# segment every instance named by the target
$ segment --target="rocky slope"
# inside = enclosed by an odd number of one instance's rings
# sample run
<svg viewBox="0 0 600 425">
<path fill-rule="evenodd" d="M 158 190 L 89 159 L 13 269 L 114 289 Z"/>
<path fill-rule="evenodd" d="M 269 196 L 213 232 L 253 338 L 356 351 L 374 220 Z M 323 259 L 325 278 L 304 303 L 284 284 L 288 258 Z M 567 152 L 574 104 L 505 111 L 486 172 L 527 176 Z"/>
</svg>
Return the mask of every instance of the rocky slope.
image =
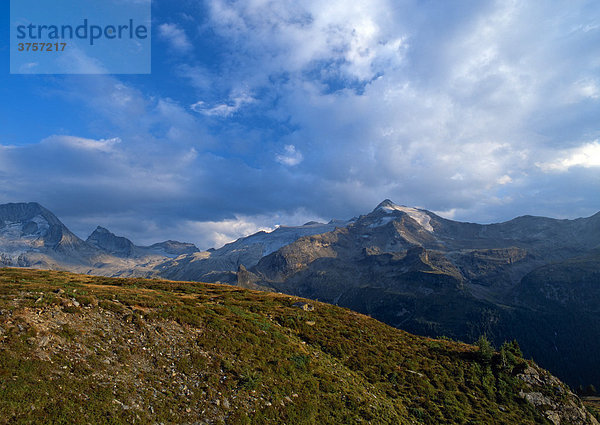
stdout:
<svg viewBox="0 0 600 425">
<path fill-rule="evenodd" d="M 472 342 L 481 334 L 487 334 L 497 344 L 517 337 L 526 352 L 573 385 L 600 383 L 600 372 L 589 353 L 600 351 L 600 315 L 598 309 L 598 248 L 600 244 L 600 214 L 584 219 L 558 220 L 539 217 L 522 217 L 500 224 L 483 225 L 446 220 L 428 211 L 399 206 L 387 200 L 370 213 L 344 227 L 325 233 L 302 238 L 262 258 L 243 279 L 282 292 L 330 302 L 368 314 L 396 327 L 420 334 L 432 336 L 444 335 Z"/>
<path fill-rule="evenodd" d="M 129 257 L 134 254 L 135 246 L 128 238 L 116 236 L 108 230 L 100 226 L 98 226 L 91 235 L 87 238 L 86 242 L 100 249 L 117 256 Z"/>
<path fill-rule="evenodd" d="M 154 244 L 150 246 L 137 246 L 131 241 L 124 237 L 116 235 L 99 225 L 92 234 L 87 238 L 86 242 L 107 253 L 120 258 L 143 258 L 156 256 L 161 257 L 165 260 L 179 256 L 193 254 L 200 251 L 194 244 L 175 241 L 171 240 Z"/>
<path fill-rule="evenodd" d="M 85 242 L 71 232 L 53 213 L 36 203 L 0 204 L 0 265 L 49 269 L 68 270 L 85 273 L 114 276 L 149 276 L 155 274 L 154 270 L 156 266 L 178 256 L 192 254 L 199 251 L 193 244 L 169 241 L 159 243 L 146 247 L 134 245 L 129 239 L 114 234 L 105 228 L 98 226 Z"/>
<path fill-rule="evenodd" d="M 0 264 L 19 266 L 33 266 L 47 268 L 52 268 L 61 265 L 72 266 L 78 264 L 85 264 L 90 265 L 89 259 L 101 253 L 74 235 L 53 213 L 36 203 L 23 203 L 21 204 L 8 204 L 0 205 Z"/>
<path fill-rule="evenodd" d="M 211 282 L 237 283 L 237 272 L 240 266 L 247 268 L 255 265 L 265 256 L 303 237 L 329 232 L 339 227 L 343 227 L 350 222 L 333 220 L 327 224 L 314 222 L 307 223 L 302 226 L 281 226 L 269 233 L 262 231 L 227 244 L 217 250 L 213 249 L 203 252 L 199 252 L 173 259 L 162 264 L 156 268 L 157 275 L 164 278 L 172 279 Z"/>
<path fill-rule="evenodd" d="M 170 240 L 164 242 L 156 243 L 147 247 L 142 248 L 153 253 L 167 257 L 177 257 L 183 255 L 193 254 L 200 251 L 194 244 Z"/>
<path fill-rule="evenodd" d="M 36 204 L 12 204 L 0 208 L 0 261 L 5 265 L 67 270 L 107 276 L 160 277 L 179 280 L 222 282 L 249 288 L 282 292 L 337 304 L 372 316 L 393 326 L 415 333 L 434 337 L 442 335 L 472 343 L 484 333 L 498 346 L 505 340 L 518 339 L 525 353 L 574 387 L 591 384 L 600 387 L 600 371 L 591 353 L 600 352 L 599 268 L 600 260 L 600 213 L 588 218 L 565 220 L 526 216 L 503 223 L 484 225 L 447 220 L 429 211 L 397 205 L 386 199 L 370 213 L 345 222 L 313 223 L 295 227 L 281 227 L 270 233 L 262 232 L 240 239 L 221 248 L 200 253 L 194 245 L 170 241 L 143 248 L 100 227 L 84 242 L 70 232 L 48 211 Z"/>
<path fill-rule="evenodd" d="M 417 337 L 354 312 L 329 305 L 278 294 L 250 291 L 227 286 L 153 280 L 104 278 L 56 272 L 0 268 L 0 423 L 76 423 L 283 424 L 458 424 L 471 423 L 524 424 L 599 424 L 576 397 L 555 377 L 519 356 L 518 347 L 511 343 L 495 354 L 483 342 L 478 348 L 457 342 Z"/>
</svg>

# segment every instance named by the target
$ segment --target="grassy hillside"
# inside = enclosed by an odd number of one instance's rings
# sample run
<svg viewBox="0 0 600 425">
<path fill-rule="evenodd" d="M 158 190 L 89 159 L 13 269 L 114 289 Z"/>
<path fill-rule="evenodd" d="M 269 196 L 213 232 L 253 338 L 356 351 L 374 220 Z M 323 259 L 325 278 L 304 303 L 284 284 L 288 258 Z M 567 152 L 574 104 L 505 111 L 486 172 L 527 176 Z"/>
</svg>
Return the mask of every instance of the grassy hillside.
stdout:
<svg viewBox="0 0 600 425">
<path fill-rule="evenodd" d="M 555 377 L 507 351 L 490 354 L 465 344 L 414 336 L 348 310 L 314 302 L 312 312 L 293 305 L 299 298 L 217 285 L 152 280 L 104 278 L 57 272 L 16 269 L 0 269 L 0 423 L 109 423 L 340 424 L 480 423 L 545 424 L 558 417 L 565 423 L 596 423 L 578 401 Z"/>
<path fill-rule="evenodd" d="M 583 397 L 583 402 L 584 404 L 597 420 L 600 420 L 600 397 L 598 396 L 586 396 L 588 397 Z"/>
</svg>

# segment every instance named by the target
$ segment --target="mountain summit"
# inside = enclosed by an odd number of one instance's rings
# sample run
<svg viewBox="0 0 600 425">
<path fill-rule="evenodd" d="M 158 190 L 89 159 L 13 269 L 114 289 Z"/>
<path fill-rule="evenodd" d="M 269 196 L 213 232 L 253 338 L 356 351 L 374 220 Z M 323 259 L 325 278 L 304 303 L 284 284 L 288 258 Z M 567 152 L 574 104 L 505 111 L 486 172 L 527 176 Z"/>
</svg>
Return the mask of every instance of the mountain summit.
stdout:
<svg viewBox="0 0 600 425">
<path fill-rule="evenodd" d="M 52 261 L 48 261 L 47 255 L 57 255 L 65 258 L 78 257 L 88 249 L 85 243 L 74 234 L 51 212 L 37 203 L 12 203 L 0 205 L 0 264 L 26 266 L 38 265 L 44 267 L 52 266 Z"/>
<path fill-rule="evenodd" d="M 396 205 L 390 199 L 386 199 L 383 201 L 378 205 L 377 206 L 374 211 L 389 208 L 394 208 Z"/>
<path fill-rule="evenodd" d="M 389 216 L 398 216 L 402 214 L 405 214 L 415 221 L 426 230 L 430 232 L 434 231 L 433 227 L 430 225 L 431 217 L 428 211 L 415 208 L 397 205 L 387 198 L 377 206 L 370 215 L 378 215 L 382 213 Z"/>
<path fill-rule="evenodd" d="M 98 226 L 91 235 L 87 238 L 86 242 L 98 248 L 115 255 L 128 257 L 133 255 L 135 246 L 128 238 L 117 236 L 105 228 Z"/>
</svg>

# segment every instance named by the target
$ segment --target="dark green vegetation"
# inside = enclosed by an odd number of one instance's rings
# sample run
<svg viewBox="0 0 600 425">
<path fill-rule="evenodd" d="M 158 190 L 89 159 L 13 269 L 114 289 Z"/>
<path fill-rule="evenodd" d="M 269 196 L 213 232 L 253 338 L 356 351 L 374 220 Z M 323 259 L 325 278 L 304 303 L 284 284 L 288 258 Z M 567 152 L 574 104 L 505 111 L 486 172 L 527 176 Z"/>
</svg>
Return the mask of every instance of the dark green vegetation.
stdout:
<svg viewBox="0 0 600 425">
<path fill-rule="evenodd" d="M 504 223 L 483 225 L 446 220 L 428 211 L 409 209 L 384 201 L 378 208 L 347 226 L 330 232 L 301 238 L 264 257 L 253 267 L 248 268 L 248 276 L 236 282 L 241 285 L 248 281 L 285 293 L 323 301 L 349 308 L 411 333 L 432 337 L 444 336 L 473 343 L 484 333 L 497 348 L 506 340 L 518 339 L 526 357 L 531 358 L 573 387 L 592 384 L 600 388 L 600 369 L 597 355 L 600 351 L 600 213 L 588 218 L 564 220 L 525 216 Z"/>
<path fill-rule="evenodd" d="M 416 334 L 435 337 L 444 335 L 461 341 L 476 342 L 479 335 L 485 334 L 496 348 L 507 340 L 518 340 L 526 357 L 532 359 L 574 387 L 600 383 L 600 368 L 597 360 L 600 348 L 600 260 L 588 258 L 566 261 L 539 268 L 525 276 L 520 284 L 514 288 L 510 299 L 499 302 L 474 298 L 459 286 L 439 287 L 427 294 L 420 292 L 417 283 L 414 289 L 406 288 L 383 287 L 374 284 L 355 289 L 337 299 L 338 304 L 367 314 L 381 321 Z M 301 290 L 288 292 L 332 302 L 336 299 L 325 296 L 321 290 L 305 286 Z M 577 270 L 573 269 L 574 262 L 579 267 L 588 266 L 589 274 L 584 268 Z"/>
<path fill-rule="evenodd" d="M 517 346 L 511 343 L 494 353 L 483 338 L 479 348 L 456 342 L 414 336 L 352 311 L 316 302 L 312 312 L 293 306 L 298 298 L 277 294 L 256 292 L 227 286 L 137 279 L 119 279 L 20 269 L 0 269 L 0 423 L 107 423 L 348 424 L 460 423 L 549 424 L 547 417 L 557 415 L 567 423 L 596 424 L 575 396 L 560 381 L 521 358 Z"/>
</svg>

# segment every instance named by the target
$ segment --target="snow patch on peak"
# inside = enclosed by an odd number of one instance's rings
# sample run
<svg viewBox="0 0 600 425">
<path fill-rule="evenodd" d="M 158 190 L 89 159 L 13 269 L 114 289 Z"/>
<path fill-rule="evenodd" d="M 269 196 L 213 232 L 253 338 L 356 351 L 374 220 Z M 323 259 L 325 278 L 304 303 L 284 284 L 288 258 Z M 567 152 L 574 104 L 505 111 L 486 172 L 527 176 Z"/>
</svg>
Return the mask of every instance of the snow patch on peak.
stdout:
<svg viewBox="0 0 600 425">
<path fill-rule="evenodd" d="M 385 213 L 390 214 L 396 212 L 396 211 L 405 213 L 410 216 L 413 220 L 417 221 L 420 225 L 428 231 L 433 232 L 434 230 L 430 223 L 431 218 L 425 211 L 410 207 L 402 206 L 397 205 L 390 201 L 386 200 L 379 205 L 376 209 L 376 211 L 381 211 Z"/>
<path fill-rule="evenodd" d="M 387 217 L 383 217 L 368 226 L 368 227 L 372 228 L 381 227 L 387 224 L 393 220 L 395 218 L 393 217 L 389 216 Z"/>
</svg>

